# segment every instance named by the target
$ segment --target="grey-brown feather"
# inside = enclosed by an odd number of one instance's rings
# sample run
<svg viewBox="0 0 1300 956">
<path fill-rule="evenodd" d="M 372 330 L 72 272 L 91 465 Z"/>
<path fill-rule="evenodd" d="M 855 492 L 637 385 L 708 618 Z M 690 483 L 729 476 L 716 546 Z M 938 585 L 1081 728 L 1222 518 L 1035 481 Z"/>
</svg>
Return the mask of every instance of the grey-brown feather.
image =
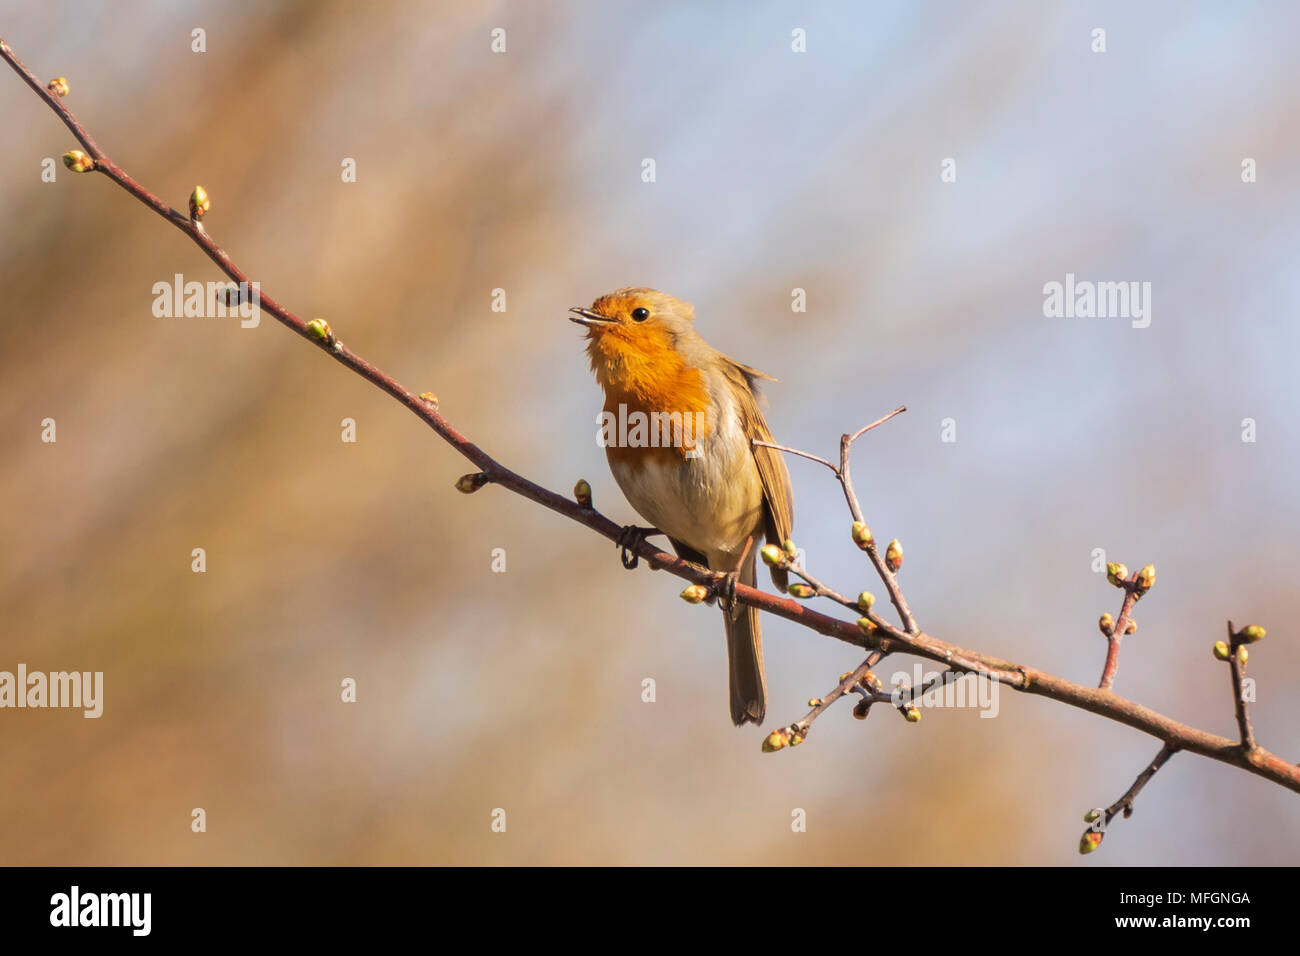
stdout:
<svg viewBox="0 0 1300 956">
<path fill-rule="evenodd" d="M 723 614 L 728 644 L 731 716 L 735 724 L 760 723 L 766 715 L 766 687 L 759 615 L 753 608 L 737 604 L 732 615 Z M 774 449 L 750 444 L 763 488 L 764 504 L 764 532 L 766 541 L 779 547 L 793 535 L 793 500 L 791 483 L 782 453 Z M 736 384 L 737 408 L 744 434 L 762 441 L 775 442 L 761 411 L 757 380 L 770 378 L 757 370 L 726 358 L 723 364 L 724 373 Z M 756 542 L 741 570 L 740 582 L 753 587 L 756 583 L 756 558 L 758 547 Z M 772 566 L 770 573 L 774 586 L 784 594 L 788 586 L 788 572 Z"/>
<path fill-rule="evenodd" d="M 793 524 L 793 504 L 791 483 L 782 453 L 774 449 L 751 445 L 764 491 L 765 536 L 768 543 L 780 546 L 791 537 Z M 735 390 L 739 396 L 737 406 L 745 434 L 765 442 L 775 442 L 759 406 L 759 394 L 756 384 L 756 377 L 771 378 L 747 366 L 728 360 L 725 364 L 725 373 L 742 387 Z M 774 584 L 782 593 L 786 591 L 788 584 L 788 572 L 774 567 L 769 570 Z"/>
</svg>

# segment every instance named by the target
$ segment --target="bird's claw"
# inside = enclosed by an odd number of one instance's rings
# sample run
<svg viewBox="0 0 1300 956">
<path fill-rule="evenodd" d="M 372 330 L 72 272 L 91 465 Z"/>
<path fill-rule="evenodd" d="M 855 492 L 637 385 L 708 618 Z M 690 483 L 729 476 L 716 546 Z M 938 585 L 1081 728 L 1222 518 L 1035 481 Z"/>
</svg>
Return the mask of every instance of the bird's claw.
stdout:
<svg viewBox="0 0 1300 956">
<path fill-rule="evenodd" d="M 717 599 L 719 607 L 730 614 L 736 605 L 736 594 L 739 577 L 739 570 L 731 572 L 718 574 L 715 578 L 715 582 L 712 590 Z"/>
<path fill-rule="evenodd" d="M 639 564 L 639 558 L 633 549 L 643 542 L 649 534 L 658 533 L 656 528 L 645 528 L 635 525 L 624 526 L 616 544 L 620 549 L 620 561 L 627 570 L 634 570 Z"/>
</svg>

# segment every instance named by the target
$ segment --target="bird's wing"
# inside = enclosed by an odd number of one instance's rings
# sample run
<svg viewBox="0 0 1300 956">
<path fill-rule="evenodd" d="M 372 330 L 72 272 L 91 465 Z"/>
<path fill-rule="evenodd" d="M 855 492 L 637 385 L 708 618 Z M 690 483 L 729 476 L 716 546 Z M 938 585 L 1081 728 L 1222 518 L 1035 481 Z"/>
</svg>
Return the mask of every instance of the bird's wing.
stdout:
<svg viewBox="0 0 1300 956">
<path fill-rule="evenodd" d="M 751 450 L 755 458 L 764 492 L 765 506 L 765 535 L 768 542 L 779 546 L 791 537 L 793 524 L 793 504 L 791 483 L 782 452 L 766 447 L 752 445 L 752 439 L 768 442 L 775 442 L 759 407 L 755 379 L 760 378 L 775 380 L 752 368 L 730 360 L 724 366 L 729 377 L 740 387 L 734 390 L 738 397 L 738 412 L 745 435 L 751 440 Z M 788 582 L 788 574 L 783 569 L 771 568 L 773 583 L 784 593 Z"/>
</svg>

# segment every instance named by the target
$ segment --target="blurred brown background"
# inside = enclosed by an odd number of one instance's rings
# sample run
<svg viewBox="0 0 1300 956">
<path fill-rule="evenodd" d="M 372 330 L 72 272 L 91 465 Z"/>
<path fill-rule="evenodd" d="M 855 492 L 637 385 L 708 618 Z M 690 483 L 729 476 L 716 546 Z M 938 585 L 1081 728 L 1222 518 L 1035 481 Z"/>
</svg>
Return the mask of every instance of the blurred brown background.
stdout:
<svg viewBox="0 0 1300 956">
<path fill-rule="evenodd" d="M 654 285 L 695 303 L 699 330 L 717 347 L 776 376 L 768 418 L 778 440 L 826 453 L 839 435 L 904 402 L 910 411 L 860 443 L 855 474 L 876 537 L 904 541 L 904 586 L 923 626 L 938 636 L 1091 682 L 1105 646 L 1094 622 L 1119 596 L 1089 569 L 1093 550 L 1161 573 L 1122 657 L 1117 691 L 1217 733 L 1234 733 L 1226 672 L 1208 653 L 1228 616 L 1270 628 L 1252 657 L 1257 733 L 1270 749 L 1300 759 L 1295 573 L 1300 404 L 1294 384 L 1299 121 L 1290 5 L 817 4 L 135 3 L 0 4 L 0 33 L 42 78 L 68 76 L 71 106 L 117 163 L 179 208 L 196 182 L 211 193 L 210 232 L 266 290 L 303 316 L 324 315 L 347 343 L 416 391 L 434 390 L 450 420 L 508 465 L 557 490 L 587 476 L 602 511 L 632 521 L 593 439 L 600 398 L 565 310 L 621 285 Z M 105 713 L 0 710 L 0 864 L 677 863 L 1074 864 L 1083 811 L 1118 798 L 1159 745 L 1131 730 L 1046 701 L 1003 694 L 999 719 L 936 710 L 914 727 L 883 711 L 862 724 L 837 707 L 798 751 L 761 756 L 761 732 L 730 727 L 718 612 L 680 603 L 676 578 L 623 570 L 605 541 L 495 488 L 466 499 L 451 488 L 467 466 L 400 407 L 266 318 L 252 331 L 229 319 L 154 318 L 153 282 L 220 278 L 196 248 L 105 180 L 65 172 L 44 184 L 39 163 L 75 145 L 51 113 L 7 69 L 0 77 L 0 282 L 4 290 L 0 355 L 0 669 L 105 671 Z M 1300 798 L 1224 765 L 1178 756 L 1086 864 L 1291 864 L 1300 859 Z M 766 624 L 770 728 L 797 718 L 858 659 L 851 650 L 773 619 Z M 793 461 L 797 538 L 820 575 L 850 592 L 871 584 L 833 482 L 818 466 Z M 1152 282 L 1154 321 L 1044 319 L 1041 286 L 1065 277 Z M 1258 159 L 1259 183 L 1239 181 L 1245 156 Z M 357 679 L 358 703 L 339 702 L 342 678 Z M 190 833 L 191 808 L 206 808 L 208 832 Z M 790 312 L 792 288 L 807 289 L 808 313 Z M 359 442 L 340 442 L 341 419 L 356 419 Z M 1096 26 L 1108 29 L 1108 53 L 1088 49 Z M 357 160 L 358 182 L 339 182 L 343 157 Z M 57 444 L 39 441 L 43 418 L 57 419 Z M 190 572 L 192 548 L 207 549 L 207 573 Z M 957 159 L 957 183 L 939 182 L 944 157 Z M 794 807 L 808 812 L 808 833 L 790 833 Z M 790 51 L 792 28 L 807 30 L 808 53 Z M 491 549 L 506 549 L 507 573 L 491 573 Z M 507 53 L 489 51 L 494 27 L 507 30 Z M 1258 442 L 1239 440 L 1244 417 L 1258 421 Z M 942 419 L 956 419 L 958 442 L 940 442 Z M 207 53 L 190 52 L 193 28 L 207 30 Z M 657 182 L 641 182 L 642 158 L 656 158 Z M 490 832 L 495 807 L 508 811 L 507 833 Z M 643 678 L 657 680 L 658 702 L 641 702 Z M 507 312 L 490 311 L 492 289 L 507 290 Z"/>
</svg>

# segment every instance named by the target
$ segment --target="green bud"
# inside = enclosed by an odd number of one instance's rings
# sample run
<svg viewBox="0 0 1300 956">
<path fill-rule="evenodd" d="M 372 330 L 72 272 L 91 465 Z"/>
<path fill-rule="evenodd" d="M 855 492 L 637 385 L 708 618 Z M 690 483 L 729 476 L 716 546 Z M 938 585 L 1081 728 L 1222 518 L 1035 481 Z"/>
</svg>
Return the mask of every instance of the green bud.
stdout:
<svg viewBox="0 0 1300 956">
<path fill-rule="evenodd" d="M 199 221 L 210 210 L 210 200 L 206 191 L 200 184 L 194 188 L 189 201 L 189 207 L 191 218 Z"/>
<path fill-rule="evenodd" d="M 314 318 L 306 324 L 306 331 L 314 338 L 323 341 L 329 341 L 333 338 L 333 333 L 329 324 L 326 320 L 319 318 Z"/>
<path fill-rule="evenodd" d="M 84 152 L 80 150 L 72 150 L 62 155 L 62 159 L 66 167 L 74 172 L 81 173 L 95 169 L 95 160 Z"/>
<path fill-rule="evenodd" d="M 574 496 L 576 501 L 584 508 L 591 508 L 592 504 L 592 492 L 590 484 L 584 479 L 580 479 L 575 483 L 574 490 Z"/>
<path fill-rule="evenodd" d="M 887 549 L 886 554 L 886 565 L 891 572 L 897 572 L 901 566 L 903 559 L 903 550 L 901 544 L 898 539 L 893 539 Z"/>
<path fill-rule="evenodd" d="M 852 537 L 854 541 L 860 549 L 865 550 L 872 546 L 874 541 L 871 531 L 865 523 L 860 522 L 854 522 L 851 528 Z"/>
<path fill-rule="evenodd" d="M 679 596 L 686 602 L 692 604 L 698 604 L 704 601 L 708 594 L 708 589 L 701 585 L 696 584 L 692 584 L 683 589 Z"/>
<path fill-rule="evenodd" d="M 486 484 L 488 480 L 488 476 L 484 472 L 467 474 L 460 477 L 455 484 L 456 489 L 466 494 L 474 493 Z"/>
</svg>

